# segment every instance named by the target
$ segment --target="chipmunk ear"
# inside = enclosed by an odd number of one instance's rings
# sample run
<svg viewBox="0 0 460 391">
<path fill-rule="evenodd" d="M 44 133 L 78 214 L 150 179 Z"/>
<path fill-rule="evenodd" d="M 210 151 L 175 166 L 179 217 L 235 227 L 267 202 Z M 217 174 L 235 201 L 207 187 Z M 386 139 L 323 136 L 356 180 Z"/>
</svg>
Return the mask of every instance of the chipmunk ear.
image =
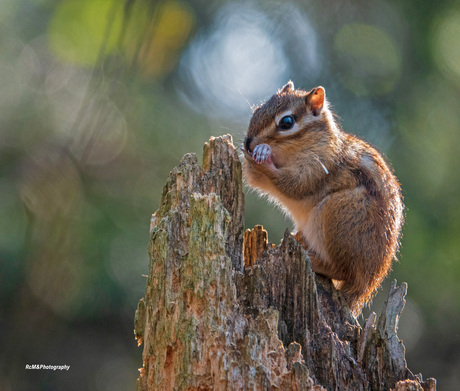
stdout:
<svg viewBox="0 0 460 391">
<path fill-rule="evenodd" d="M 315 116 L 319 116 L 324 105 L 325 99 L 325 90 L 323 87 L 319 86 L 311 90 L 309 94 L 307 95 L 306 100 L 306 104 L 310 106 L 313 114 Z"/>
<path fill-rule="evenodd" d="M 288 82 L 288 83 L 281 88 L 278 93 L 284 93 L 293 92 L 295 88 L 293 83 L 290 79 Z"/>
</svg>

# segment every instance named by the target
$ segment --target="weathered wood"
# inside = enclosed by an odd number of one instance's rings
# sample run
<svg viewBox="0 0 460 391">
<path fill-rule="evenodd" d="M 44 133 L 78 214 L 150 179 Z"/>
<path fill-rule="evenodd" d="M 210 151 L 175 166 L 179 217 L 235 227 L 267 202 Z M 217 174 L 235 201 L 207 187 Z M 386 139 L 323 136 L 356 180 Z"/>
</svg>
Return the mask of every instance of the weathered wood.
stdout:
<svg viewBox="0 0 460 391">
<path fill-rule="evenodd" d="M 420 375 L 414 376 L 407 367 L 404 356 L 404 347 L 396 333 L 399 316 L 404 306 L 407 286 L 393 284 L 381 315 L 372 314 L 361 327 L 330 280 L 314 274 L 306 252 L 290 233 L 286 232 L 280 246 L 275 246 L 268 242 L 266 232 L 259 226 L 245 232 L 243 248 L 244 200 L 242 189 L 241 166 L 230 136 L 212 139 L 205 146 L 202 168 L 194 155 L 188 153 L 172 171 L 164 189 L 159 209 L 152 218 L 149 273 L 144 297 L 139 303 L 135 319 L 135 334 L 139 343 L 143 343 L 143 366 L 137 385 L 138 391 L 165 390 L 326 390 L 436 390 L 434 378 L 423 382 Z"/>
<path fill-rule="evenodd" d="M 257 225 L 251 230 L 246 230 L 244 237 L 244 266 L 246 267 L 253 266 L 258 259 L 262 256 L 263 252 L 267 250 L 268 242 L 268 236 L 266 232 L 261 225 Z"/>
</svg>

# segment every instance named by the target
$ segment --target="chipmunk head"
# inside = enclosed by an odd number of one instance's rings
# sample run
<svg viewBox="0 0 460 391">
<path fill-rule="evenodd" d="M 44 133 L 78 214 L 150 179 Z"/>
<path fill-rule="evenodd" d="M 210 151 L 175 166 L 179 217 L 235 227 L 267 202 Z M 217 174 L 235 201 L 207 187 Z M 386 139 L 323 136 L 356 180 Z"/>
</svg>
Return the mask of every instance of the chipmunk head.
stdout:
<svg viewBox="0 0 460 391">
<path fill-rule="evenodd" d="M 317 87 L 308 92 L 300 89 L 295 89 L 293 83 L 290 81 L 265 103 L 254 110 L 253 116 L 250 122 L 248 132 L 244 142 L 244 152 L 247 160 L 252 160 L 253 151 L 258 145 L 265 144 L 270 147 L 274 166 L 283 165 L 290 156 L 294 156 L 295 152 L 299 150 L 305 151 L 311 148 L 313 152 L 320 147 L 324 148 L 330 138 L 338 131 L 328 107 L 325 90 L 323 87 Z"/>
</svg>

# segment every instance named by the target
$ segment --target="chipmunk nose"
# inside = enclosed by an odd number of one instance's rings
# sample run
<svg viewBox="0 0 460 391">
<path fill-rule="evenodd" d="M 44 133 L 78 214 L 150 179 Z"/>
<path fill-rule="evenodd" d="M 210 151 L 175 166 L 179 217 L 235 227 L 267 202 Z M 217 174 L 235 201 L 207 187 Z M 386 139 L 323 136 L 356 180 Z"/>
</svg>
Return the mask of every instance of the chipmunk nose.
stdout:
<svg viewBox="0 0 460 391">
<path fill-rule="evenodd" d="M 252 137 L 246 137 L 244 141 L 245 150 L 250 154 L 252 154 L 252 151 L 250 145 L 253 139 Z"/>
</svg>

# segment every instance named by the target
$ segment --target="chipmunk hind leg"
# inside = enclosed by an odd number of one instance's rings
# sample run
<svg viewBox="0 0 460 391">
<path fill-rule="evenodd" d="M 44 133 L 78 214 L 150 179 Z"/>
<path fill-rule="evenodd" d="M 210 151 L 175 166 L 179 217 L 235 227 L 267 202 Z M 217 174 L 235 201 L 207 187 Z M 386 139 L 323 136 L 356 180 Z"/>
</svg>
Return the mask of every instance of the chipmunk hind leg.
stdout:
<svg viewBox="0 0 460 391">
<path fill-rule="evenodd" d="M 317 271 L 335 280 L 341 280 L 336 285 L 343 294 L 352 309 L 359 310 L 370 300 L 381 283 L 391 265 L 391 260 L 387 260 L 384 224 L 378 199 L 370 197 L 364 188 L 358 187 L 337 192 L 328 196 L 313 209 L 311 218 L 316 227 L 321 230 L 321 236 L 323 240 L 323 250 L 327 255 L 328 263 L 318 266 L 325 269 L 329 267 L 329 272 Z"/>
<path fill-rule="evenodd" d="M 352 311 L 357 315 L 360 313 L 364 305 L 368 302 L 370 298 L 365 298 L 366 296 L 365 292 L 369 289 L 367 280 L 358 281 L 356 279 L 351 279 L 348 271 L 341 268 L 335 263 L 323 260 L 316 252 L 310 249 L 308 251 L 308 255 L 311 261 L 313 270 L 315 273 L 332 279 L 334 285 L 343 295 L 345 300 Z M 362 276 L 358 275 L 355 277 L 359 278 Z"/>
<path fill-rule="evenodd" d="M 314 272 L 335 280 L 342 280 L 347 278 L 348 274 L 339 263 L 335 262 L 330 258 L 324 245 L 323 224 L 320 214 L 318 213 L 313 215 L 308 224 L 300 232 L 299 230 L 295 236 L 296 240 L 300 242 L 307 251 L 312 265 L 312 268 Z"/>
</svg>

